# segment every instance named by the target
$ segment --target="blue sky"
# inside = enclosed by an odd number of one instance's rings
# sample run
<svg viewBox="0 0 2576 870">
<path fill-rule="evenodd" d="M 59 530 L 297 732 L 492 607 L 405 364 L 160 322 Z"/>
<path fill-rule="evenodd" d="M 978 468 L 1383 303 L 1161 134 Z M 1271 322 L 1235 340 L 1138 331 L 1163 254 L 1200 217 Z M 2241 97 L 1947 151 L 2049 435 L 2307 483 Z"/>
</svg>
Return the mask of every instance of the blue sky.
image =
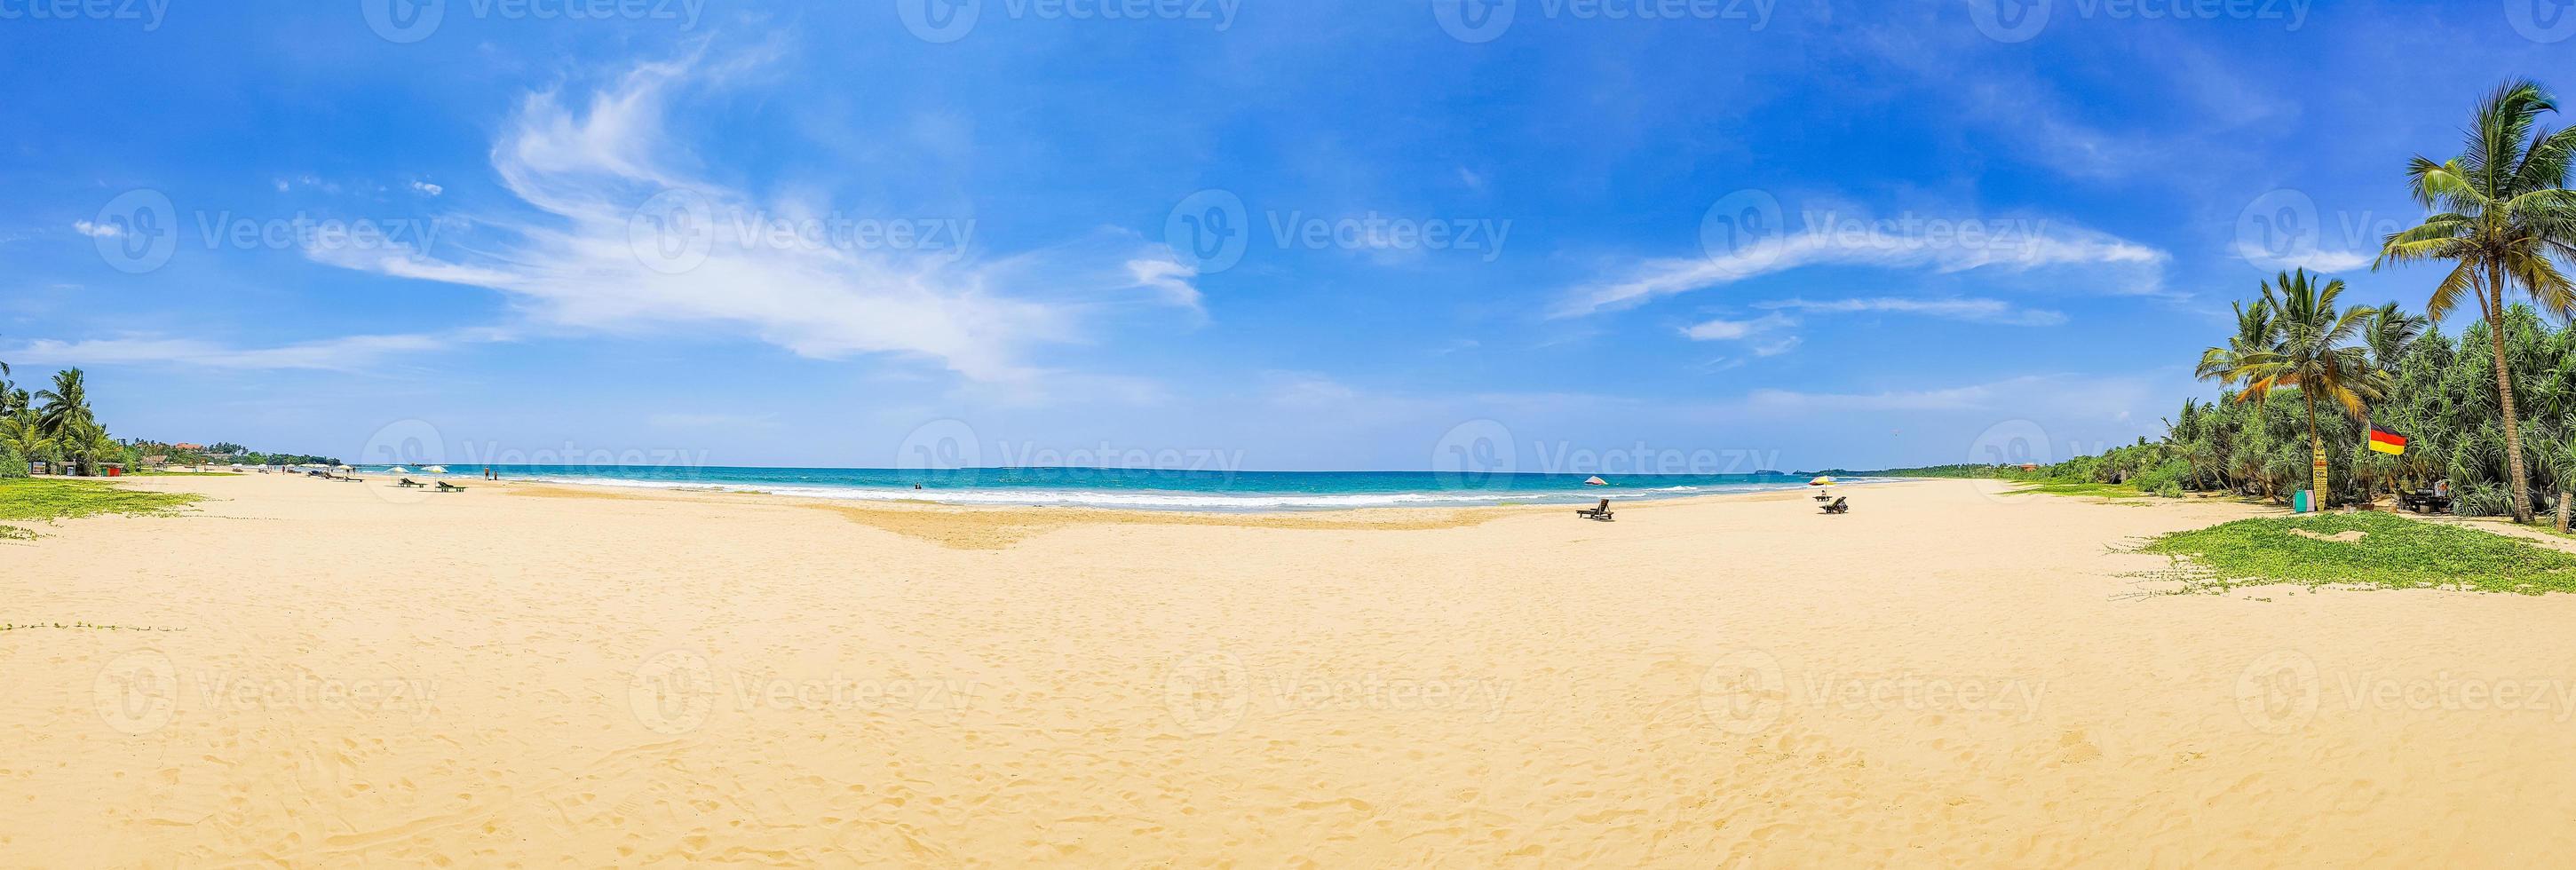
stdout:
<svg viewBox="0 0 2576 870">
<path fill-rule="evenodd" d="M 2400 178 L 2409 154 L 2451 155 L 2472 101 L 2510 75 L 2559 85 L 2576 11 L 2511 3 L 1805 2 L 1798 0 L 1373 0 L 1363 2 L 920 0 L 770 5 L 707 0 L 405 0 L 209 6 L 0 0 L 0 63 L 20 85 L 0 108 L 0 353 L 26 382 L 80 364 L 115 434 L 365 457 L 390 441 L 431 442 L 450 460 L 571 456 L 741 464 L 889 466 L 936 441 L 990 465 L 1057 458 L 1271 469 L 1425 469 L 1465 438 L 1499 445 L 1519 470 L 1740 470 L 1958 462 L 2013 447 L 2050 459 L 2151 433 L 2196 386 L 2188 364 L 2228 330 L 2227 304 L 2289 264 L 2349 278 L 2354 300 L 2421 303 L 2431 270 L 2367 271 L 2374 239 L 2415 215 Z"/>
</svg>

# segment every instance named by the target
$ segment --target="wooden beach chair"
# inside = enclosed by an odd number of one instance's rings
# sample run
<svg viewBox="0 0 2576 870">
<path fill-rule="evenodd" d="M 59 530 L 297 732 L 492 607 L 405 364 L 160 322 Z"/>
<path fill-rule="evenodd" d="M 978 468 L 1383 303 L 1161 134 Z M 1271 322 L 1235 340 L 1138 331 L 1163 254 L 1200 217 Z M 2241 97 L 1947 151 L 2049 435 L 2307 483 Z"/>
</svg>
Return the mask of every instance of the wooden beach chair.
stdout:
<svg viewBox="0 0 2576 870">
<path fill-rule="evenodd" d="M 463 492 L 468 489 L 465 487 L 459 486 L 443 481 L 439 481 L 435 491 L 440 492 Z"/>
<path fill-rule="evenodd" d="M 1610 500 L 1604 497 L 1595 508 L 1579 509 L 1576 512 L 1579 517 L 1600 521 L 1613 521 L 1613 513 L 1610 507 Z"/>
<path fill-rule="evenodd" d="M 1829 504 L 1823 506 L 1823 513 L 1828 514 L 1847 514 L 1849 509 L 1846 497 L 1837 497 Z"/>
<path fill-rule="evenodd" d="M 424 488 L 425 485 L 409 478 L 402 478 L 396 485 L 402 488 Z"/>
</svg>

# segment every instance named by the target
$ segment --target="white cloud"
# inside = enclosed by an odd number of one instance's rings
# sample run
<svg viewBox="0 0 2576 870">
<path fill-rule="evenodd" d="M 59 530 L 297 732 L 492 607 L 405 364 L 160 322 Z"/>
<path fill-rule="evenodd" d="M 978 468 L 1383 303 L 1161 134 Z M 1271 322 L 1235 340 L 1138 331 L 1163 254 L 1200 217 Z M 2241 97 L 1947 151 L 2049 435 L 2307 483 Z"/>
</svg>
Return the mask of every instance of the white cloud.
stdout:
<svg viewBox="0 0 2576 870">
<path fill-rule="evenodd" d="M 2021 376 L 2002 380 L 1961 386 L 1866 393 L 1822 393 L 1772 389 L 1756 390 L 1743 400 L 1744 411 L 1780 414 L 1812 414 L 1843 411 L 1994 411 L 2021 415 L 2070 416 L 2112 419 L 2149 398 L 2147 383 L 2137 378 L 2050 374 Z"/>
<path fill-rule="evenodd" d="M 1782 315 L 1776 313 L 1748 320 L 1711 319 L 1682 329 L 1684 336 L 1696 341 L 1742 340 L 1795 325 L 1796 321 Z"/>
<path fill-rule="evenodd" d="M 1712 256 L 1652 258 L 1620 273 L 1571 288 L 1550 316 L 1577 317 L 1632 307 L 1659 298 L 1812 266 L 1852 266 L 1948 273 L 1988 268 L 2020 272 L 2059 266 L 2117 267 L 2130 270 L 2128 292 L 2155 292 L 2161 289 L 2162 268 L 2169 255 L 2160 250 L 2083 227 L 2053 228 L 2045 221 L 1955 221 L 1949 226 L 1978 226 L 1977 244 L 1920 226 L 1819 212 L 1800 215 L 1804 228 Z"/>
<path fill-rule="evenodd" d="M 416 180 L 410 183 L 410 188 L 414 191 L 430 197 L 436 197 L 443 194 L 444 188 L 440 185 Z"/>
<path fill-rule="evenodd" d="M 191 338 L 131 337 L 75 341 L 37 340 L 0 353 L 0 358 L 40 364 L 98 366 L 129 365 L 177 366 L 227 370 L 285 370 L 294 369 L 351 371 L 367 368 L 395 355 L 438 350 L 459 342 L 497 340 L 500 336 L 488 333 L 443 335 L 405 334 L 352 336 L 258 348 L 239 348 Z"/>
<path fill-rule="evenodd" d="M 495 214 L 468 215 L 475 225 L 515 240 L 440 258 L 413 251 L 312 251 L 315 261 L 382 274 L 482 287 L 509 294 L 530 316 L 553 325 L 617 334 L 726 333 L 747 336 L 807 357 L 836 359 L 877 353 L 928 360 L 973 381 L 1063 384 L 1069 379 L 1027 361 L 1033 345 L 1082 339 L 1084 314 L 1102 302 L 1135 298 L 1140 288 L 1159 301 L 1196 311 L 1197 291 L 1169 250 L 1116 229 L 1043 250 L 984 262 L 949 250 L 908 250 L 868 244 L 786 244 L 736 228 L 764 219 L 828 219 L 827 209 L 800 202 L 765 200 L 680 169 L 664 118 L 675 99 L 700 84 L 757 63 L 758 59 L 702 70 L 694 59 L 640 66 L 575 107 L 554 91 L 529 95 L 496 143 L 491 160 L 503 187 L 541 215 L 535 220 Z"/>
<path fill-rule="evenodd" d="M 2028 326 L 2051 326 L 2066 323 L 2066 316 L 2056 311 L 2022 308 L 2005 301 L 1986 298 L 1951 298 L 1921 299 L 1889 297 L 1831 300 L 1811 300 L 1796 298 L 1755 303 L 1754 307 L 1769 310 L 1789 310 L 1820 314 L 1849 313 L 1883 313 L 1916 314 L 1946 319 Z"/>
<path fill-rule="evenodd" d="M 2375 255 L 2351 251 L 2310 250 L 2285 257 L 2266 257 L 2259 260 L 2248 259 L 2257 265 L 2267 268 L 2277 267 L 2284 270 L 2299 268 L 2304 268 L 2312 272 L 2325 273 L 2347 272 L 2370 266 L 2376 259 Z"/>
<path fill-rule="evenodd" d="M 81 234 L 95 238 L 111 238 L 123 235 L 123 228 L 114 225 L 100 224 L 85 220 L 76 220 L 73 225 L 74 229 Z"/>
<path fill-rule="evenodd" d="M 1180 262 L 1166 250 L 1157 252 L 1159 256 L 1132 259 L 1125 264 L 1135 286 L 1155 290 L 1166 301 L 1172 305 L 1203 313 L 1203 299 L 1199 290 L 1188 281 L 1197 274 L 1195 269 Z"/>
</svg>

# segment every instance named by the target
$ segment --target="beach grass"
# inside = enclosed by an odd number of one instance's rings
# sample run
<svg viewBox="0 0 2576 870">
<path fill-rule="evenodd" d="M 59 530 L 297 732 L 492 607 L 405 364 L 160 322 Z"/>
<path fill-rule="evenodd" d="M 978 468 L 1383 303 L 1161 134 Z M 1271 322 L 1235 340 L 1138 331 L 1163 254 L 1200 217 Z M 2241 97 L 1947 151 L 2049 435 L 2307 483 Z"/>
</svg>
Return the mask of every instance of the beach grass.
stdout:
<svg viewBox="0 0 2576 870">
<path fill-rule="evenodd" d="M 2515 593 L 2576 592 L 2576 555 L 2492 532 L 2377 513 L 2359 513 L 2247 519 L 2162 536 L 2146 542 L 2138 551 L 2175 557 L 2185 592 L 2222 592 L 2235 587 L 2280 584 L 2374 588 L 2433 588 Z"/>
<path fill-rule="evenodd" d="M 2127 484 L 2120 484 L 2074 481 L 2031 481 L 2017 484 L 2008 494 L 2029 494 L 2034 493 L 2067 496 L 2121 499 L 2136 499 L 2147 498 L 2149 494 Z"/>
<path fill-rule="evenodd" d="M 107 514 L 167 516 L 202 499 L 194 494 L 149 492 L 127 489 L 103 480 L 37 478 L 32 479 L 0 480 L 0 521 L 22 521 L 45 522 Z M 25 537 L 13 534 L 6 537 Z"/>
</svg>

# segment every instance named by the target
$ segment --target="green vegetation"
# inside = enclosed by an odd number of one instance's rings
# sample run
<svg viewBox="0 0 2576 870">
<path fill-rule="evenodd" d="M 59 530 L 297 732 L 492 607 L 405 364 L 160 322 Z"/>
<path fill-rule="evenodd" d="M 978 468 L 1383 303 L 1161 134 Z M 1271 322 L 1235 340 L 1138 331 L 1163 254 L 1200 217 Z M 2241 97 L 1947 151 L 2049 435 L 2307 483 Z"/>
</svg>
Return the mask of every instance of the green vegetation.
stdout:
<svg viewBox="0 0 2576 870">
<path fill-rule="evenodd" d="M 2146 543 L 2139 552 L 2175 557 L 2183 592 L 2220 592 L 2240 586 L 2291 584 L 2311 587 L 2329 585 L 2375 588 L 2432 588 L 2517 593 L 2576 592 L 2576 556 L 2497 533 L 2376 513 L 2356 513 L 2249 519 L 2162 536 Z"/>
<path fill-rule="evenodd" d="M 43 522 L 108 514 L 165 516 L 200 500 L 199 496 L 189 494 L 146 492 L 128 489 L 103 481 L 44 478 L 0 481 L 0 521 L 34 521 Z"/>
<path fill-rule="evenodd" d="M 2144 498 L 2151 494 L 2133 485 L 2078 481 L 2042 480 L 2035 479 L 2022 482 L 2017 488 L 2010 490 L 2010 494 L 2024 494 L 2035 493 L 2055 495 L 2123 499 Z"/>
<path fill-rule="evenodd" d="M 2479 105 L 2469 128 L 2465 153 L 2441 164 L 2417 155 L 2407 169 L 2410 193 L 2417 202 L 2435 212 L 2416 227 L 2386 238 L 2379 263 L 2449 261 L 2454 267 L 2433 290 L 2426 314 L 2437 321 L 2457 308 L 2461 295 L 2474 295 L 2488 331 L 2503 439 L 2509 468 L 2508 503 L 2517 522 L 2532 522 L 2525 457 L 2504 323 L 2508 293 L 2525 298 L 2563 319 L 2576 312 L 2576 287 L 2556 269 L 2554 258 L 2576 253 L 2576 193 L 2565 189 L 2571 164 L 2576 164 L 2576 129 L 2536 130 L 2538 115 L 2555 110 L 2554 99 L 2534 82 L 2520 80 L 2506 83 Z"/>
<path fill-rule="evenodd" d="M 2237 305 L 2235 334 L 2203 353 L 2196 374 L 2223 386 L 2217 402 L 2186 401 L 2161 438 L 2040 469 L 2036 479 L 2125 485 L 2162 495 L 2215 490 L 2286 503 L 2292 491 L 2314 487 L 2329 504 L 2364 504 L 2388 493 L 2449 481 L 2460 516 L 2509 516 L 2526 523 L 2548 508 L 2557 529 L 2567 531 L 2576 500 L 2576 326 L 2576 288 L 2555 263 L 2576 255 L 2576 191 L 2565 189 L 2576 162 L 2576 128 L 2542 132 L 2537 117 L 2556 110 L 2553 99 L 2536 85 L 2518 80 L 2497 91 L 2477 107 L 2462 156 L 2441 163 L 2417 156 L 2406 170 L 2410 193 L 2432 213 L 2420 225 L 2384 239 L 2379 265 L 2439 261 L 2451 267 L 2427 297 L 2424 316 L 2409 314 L 2396 303 L 2340 309 L 2341 283 L 2294 272 L 2262 285 L 2258 299 Z M 2463 297 L 2476 299 L 2478 317 L 2453 337 L 2429 327 L 2462 307 Z M 2410 440 L 2401 456 L 2366 450 L 2372 426 Z M 2328 467 L 2321 483 L 2313 470 L 2312 451 L 2323 451 Z"/>
</svg>

